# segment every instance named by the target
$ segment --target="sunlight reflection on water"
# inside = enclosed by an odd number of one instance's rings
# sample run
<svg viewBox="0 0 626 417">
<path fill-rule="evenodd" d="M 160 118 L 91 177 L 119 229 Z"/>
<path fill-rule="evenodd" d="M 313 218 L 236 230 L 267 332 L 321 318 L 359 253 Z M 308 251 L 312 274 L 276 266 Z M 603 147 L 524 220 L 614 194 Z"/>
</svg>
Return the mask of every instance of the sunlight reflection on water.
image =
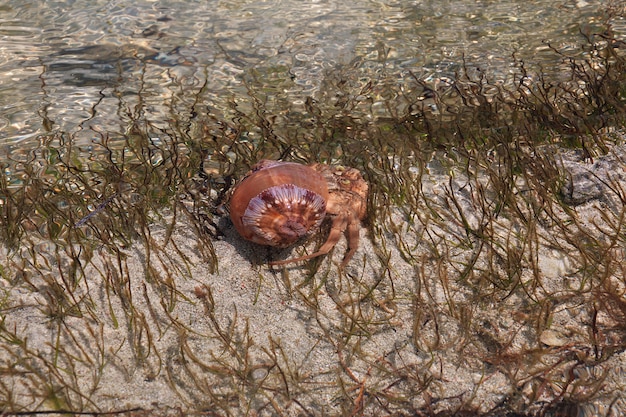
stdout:
<svg viewBox="0 0 626 417">
<path fill-rule="evenodd" d="M 194 95 L 206 84 L 207 105 L 215 110 L 228 106 L 227 100 L 247 101 L 247 85 L 263 91 L 274 99 L 296 103 L 316 94 L 327 71 L 349 65 L 356 67 L 363 82 L 380 80 L 381 75 L 397 74 L 398 83 L 411 72 L 426 80 L 453 77 L 464 63 L 479 67 L 496 77 L 507 78 L 513 54 L 558 76 L 559 61 L 546 45 L 548 41 L 556 47 L 575 50 L 582 41 L 579 32 L 581 23 L 593 26 L 599 19 L 601 1 L 578 2 L 564 1 L 398 1 L 381 3 L 373 1 L 288 1 L 248 2 L 243 1 L 211 2 L 163 1 L 117 2 L 80 0 L 72 2 L 24 1 L 7 2 L 0 10 L 0 35 L 4 44 L 0 56 L 0 145 L 10 152 L 17 146 L 29 148 L 37 144 L 30 138 L 49 129 L 75 133 L 87 143 L 94 137 L 94 132 L 123 136 L 138 95 L 147 103 L 144 116 L 156 123 L 169 119 L 173 103 L 192 103 Z"/>
</svg>

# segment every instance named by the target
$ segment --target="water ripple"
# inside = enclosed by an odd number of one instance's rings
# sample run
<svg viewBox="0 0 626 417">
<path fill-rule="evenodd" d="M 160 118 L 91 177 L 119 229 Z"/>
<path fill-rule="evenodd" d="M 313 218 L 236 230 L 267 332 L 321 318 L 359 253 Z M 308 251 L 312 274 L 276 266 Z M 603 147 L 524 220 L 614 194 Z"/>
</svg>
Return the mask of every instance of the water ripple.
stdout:
<svg viewBox="0 0 626 417">
<path fill-rule="evenodd" d="M 132 107 L 132 95 L 144 94 L 147 101 L 161 101 L 145 111 L 156 124 L 169 118 L 166 103 L 185 102 L 206 83 L 205 89 L 214 109 L 228 106 L 224 99 L 237 98 L 246 109 L 248 88 L 264 91 L 270 97 L 296 104 L 318 93 L 328 72 L 340 67 L 354 66 L 361 86 L 384 75 L 397 74 L 399 82 L 409 73 L 422 74 L 425 78 L 440 79 L 451 77 L 464 65 L 487 71 L 494 79 L 507 80 L 512 56 L 543 67 L 546 72 L 559 76 L 560 62 L 548 45 L 572 54 L 581 53 L 579 32 L 581 21 L 592 28 L 600 21 L 602 2 L 538 1 L 440 0 L 418 1 L 402 0 L 388 2 L 331 0 L 306 2 L 287 0 L 256 2 L 237 0 L 226 2 L 77 0 L 73 1 L 10 0 L 2 7 L 0 65 L 0 124 L 3 128 L 0 143 L 9 143 L 49 129 L 78 133 L 87 126 L 100 132 L 120 131 L 127 121 L 120 109 Z M 616 20 L 613 28 L 626 32 L 624 21 Z"/>
</svg>

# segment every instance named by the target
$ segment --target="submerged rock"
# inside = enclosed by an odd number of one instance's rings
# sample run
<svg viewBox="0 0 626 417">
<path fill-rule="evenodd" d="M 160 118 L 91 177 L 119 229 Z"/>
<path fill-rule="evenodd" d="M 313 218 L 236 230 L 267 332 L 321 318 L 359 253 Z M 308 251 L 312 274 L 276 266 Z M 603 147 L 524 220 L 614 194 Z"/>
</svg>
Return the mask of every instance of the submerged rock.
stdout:
<svg viewBox="0 0 626 417">
<path fill-rule="evenodd" d="M 622 146 L 616 146 L 611 152 L 592 161 L 584 159 L 581 152 L 573 152 L 565 154 L 562 159 L 563 168 L 567 175 L 566 180 L 560 190 L 561 197 L 566 204 L 573 206 L 581 205 L 596 200 L 616 208 L 621 205 L 621 201 L 615 197 L 620 194 L 626 184 L 626 149 Z"/>
</svg>

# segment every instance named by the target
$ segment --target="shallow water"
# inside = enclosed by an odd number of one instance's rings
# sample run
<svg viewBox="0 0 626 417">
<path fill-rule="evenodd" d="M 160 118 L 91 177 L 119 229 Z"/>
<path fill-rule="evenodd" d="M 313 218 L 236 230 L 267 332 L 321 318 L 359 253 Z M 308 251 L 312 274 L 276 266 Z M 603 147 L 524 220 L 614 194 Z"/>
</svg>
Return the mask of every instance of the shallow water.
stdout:
<svg viewBox="0 0 626 417">
<path fill-rule="evenodd" d="M 0 352 L 11 379 L 33 374 L 30 382 L 1 384 L 19 409 L 30 402 L 46 406 L 58 380 L 77 399 L 75 410 L 118 407 L 119 400 L 144 407 L 176 407 L 181 402 L 202 410 L 214 407 L 207 393 L 241 397 L 247 408 L 261 397 L 280 399 L 276 392 L 235 378 L 232 391 L 223 375 L 248 375 L 236 364 L 217 371 L 215 388 L 204 364 L 193 381 L 206 381 L 205 391 L 186 383 L 189 368 L 169 370 L 187 361 L 178 355 L 189 336 L 199 365 L 214 360 L 213 352 L 224 352 L 231 360 L 233 338 L 206 320 L 210 299 L 234 327 L 238 313 L 263 342 L 271 335 L 290 349 L 296 345 L 294 389 L 288 388 L 285 408 L 299 406 L 301 386 L 327 403 L 337 383 L 333 362 L 337 346 L 316 310 L 337 318 L 336 328 L 352 343 L 345 351 L 363 352 L 361 340 L 372 338 L 375 349 L 355 372 L 398 399 L 406 397 L 412 411 L 418 401 L 437 402 L 421 386 L 433 370 L 443 381 L 432 390 L 465 401 L 461 388 L 475 396 L 477 379 L 488 394 L 488 403 L 476 394 L 477 404 L 489 408 L 502 401 L 501 391 L 534 398 L 534 381 L 555 381 L 555 398 L 565 398 L 559 384 L 581 368 L 599 369 L 597 383 L 618 390 L 623 362 L 623 314 L 612 313 L 614 300 L 603 293 L 623 294 L 614 239 L 602 235 L 623 236 L 623 180 L 608 163 L 589 168 L 593 175 L 570 175 L 569 201 L 556 189 L 559 160 L 587 173 L 589 158 L 581 154 L 568 158 L 506 142 L 516 134 L 498 136 L 496 125 L 491 143 L 479 136 L 461 150 L 477 153 L 470 165 L 453 146 L 420 148 L 421 131 L 384 116 L 416 79 L 442 86 L 465 70 L 490 78 L 488 86 L 511 83 L 521 67 L 554 81 L 569 77 L 569 68 L 557 51 L 585 59 L 589 44 L 583 34 L 601 31 L 606 20 L 601 1 L 313 1 L 11 1 L 0 4 L 0 239 L 0 293 L 5 293 L 0 332 L 6 341 Z M 320 269 L 319 288 L 304 269 L 281 276 L 258 268 L 270 256 L 238 238 L 218 204 L 247 163 L 280 153 L 304 160 L 354 159 L 371 184 L 368 237 L 362 240 L 359 279 Z M 276 380 L 281 388 L 286 374 L 280 366 L 268 368 L 263 356 L 249 368 Z M 32 345 L 50 348 L 50 363 L 37 349 L 34 367 L 20 364 L 27 338 Z M 295 146 L 286 138 L 259 144 L 261 134 L 290 135 L 271 129 L 298 126 Z M 522 360 L 499 372 L 510 345 L 541 367 Z M 596 203 L 614 200 L 616 209 L 600 214 L 607 226 L 597 226 Z M 380 117 L 370 138 L 367 123 L 343 123 L 343 118 Z M 61 346 L 87 340 L 80 353 Z M 594 208 L 561 210 L 563 204 L 588 204 Z M 617 35 L 626 33 L 624 21 L 612 20 Z M 13 371 L 58 368 L 70 371 L 47 373 Z M 536 338 L 552 348 L 545 354 L 535 348 Z M 363 392 L 363 381 L 339 394 Z M 308 318 L 313 298 L 323 302 Z M 595 380 L 580 386 L 596 394 Z M 206 346 L 227 339 L 226 348 Z M 46 392 L 20 392 L 41 385 Z M 367 369 L 373 357 L 383 367 Z M 167 375 L 169 387 L 155 390 Z M 351 337 L 358 325 L 366 336 Z M 351 400 L 344 410 L 358 411 Z M 574 189 L 573 178 L 586 187 Z M 555 326 L 543 333 L 545 321 Z"/>
<path fill-rule="evenodd" d="M 557 76 L 562 68 L 559 58 L 547 48 L 549 44 L 562 51 L 577 52 L 583 39 L 579 32 L 592 30 L 602 19 L 603 1 L 406 1 L 213 1 L 200 3 L 184 1 L 8 1 L 0 9 L 0 33 L 3 48 L 0 57 L 0 143 L 4 153 L 36 146 L 36 135 L 49 130 L 62 130 L 87 143 L 103 134 L 122 134 L 140 96 L 146 117 L 157 124 L 169 119 L 173 108 L 190 109 L 196 94 L 204 85 L 206 111 L 224 106 L 226 100 L 247 101 L 247 88 L 268 92 L 268 98 L 296 103 L 316 93 L 326 72 L 344 66 L 352 66 L 364 81 L 395 74 L 399 81 L 411 72 L 425 80 L 453 77 L 465 62 L 506 80 L 514 55 L 532 67 L 543 66 L 543 71 Z"/>
</svg>

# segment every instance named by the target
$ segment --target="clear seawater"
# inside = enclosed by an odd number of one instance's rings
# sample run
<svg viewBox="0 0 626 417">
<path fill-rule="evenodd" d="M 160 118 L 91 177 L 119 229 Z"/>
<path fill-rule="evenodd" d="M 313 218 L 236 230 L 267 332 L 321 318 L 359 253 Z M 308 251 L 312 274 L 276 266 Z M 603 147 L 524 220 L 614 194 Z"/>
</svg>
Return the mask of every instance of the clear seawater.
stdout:
<svg viewBox="0 0 626 417">
<path fill-rule="evenodd" d="M 513 61 L 523 60 L 526 67 L 557 78 L 564 65 L 552 48 L 575 55 L 582 52 L 583 34 L 597 29 L 605 19 L 605 1 L 576 0 L 424 0 L 412 1 L 334 0 L 196 1 L 13 0 L 0 2 L 0 160 L 11 153 L 37 146 L 38 134 L 60 130 L 85 143 L 107 136 L 123 135 L 131 118 L 144 117 L 157 127 L 170 121 L 173 111 L 218 111 L 234 102 L 246 104 L 251 89 L 264 92 L 265 100 L 296 105 L 316 95 L 327 73 L 349 67 L 362 83 L 396 76 L 399 83 L 411 75 L 429 81 L 455 76 L 464 65 L 480 69 L 495 79 L 507 80 Z M 195 102 L 202 90 L 202 103 Z M 624 22 L 614 22 L 618 30 Z"/>
</svg>

